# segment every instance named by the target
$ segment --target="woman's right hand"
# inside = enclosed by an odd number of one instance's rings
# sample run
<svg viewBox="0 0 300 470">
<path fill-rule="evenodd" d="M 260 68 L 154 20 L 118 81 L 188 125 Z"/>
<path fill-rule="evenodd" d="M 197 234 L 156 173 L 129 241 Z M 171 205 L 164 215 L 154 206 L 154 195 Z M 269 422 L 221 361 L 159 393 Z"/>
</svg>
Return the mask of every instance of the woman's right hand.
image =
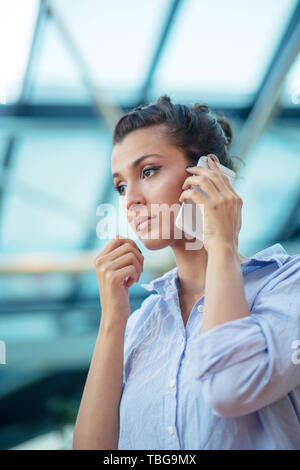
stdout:
<svg viewBox="0 0 300 470">
<path fill-rule="evenodd" d="M 139 280 L 143 267 L 144 258 L 133 240 L 117 235 L 94 257 L 94 264 L 96 268 L 100 298 L 101 308 L 101 319 L 105 324 L 123 321 L 127 322 L 130 314 L 129 293 L 129 287 Z"/>
</svg>

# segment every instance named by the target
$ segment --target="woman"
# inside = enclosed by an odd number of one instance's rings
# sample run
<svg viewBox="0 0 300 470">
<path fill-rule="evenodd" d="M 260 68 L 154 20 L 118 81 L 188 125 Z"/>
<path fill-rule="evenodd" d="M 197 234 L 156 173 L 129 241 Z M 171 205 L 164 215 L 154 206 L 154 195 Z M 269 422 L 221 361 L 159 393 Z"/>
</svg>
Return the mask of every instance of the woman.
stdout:
<svg viewBox="0 0 300 470">
<path fill-rule="evenodd" d="M 155 250 L 170 246 L 175 256 L 176 267 L 143 287 L 154 292 L 130 315 L 128 288 L 141 277 L 144 258 L 134 241 L 116 235 L 95 258 L 102 312 L 99 331 L 75 427 L 73 445 L 74 449 L 300 449 L 300 356 L 299 352 L 300 336 L 300 256 L 290 256 L 278 243 L 248 258 L 238 253 L 238 236 L 241 226 L 242 200 L 212 160 L 209 170 L 195 166 L 200 155 L 215 154 L 224 166 L 235 169 L 229 151 L 232 135 L 230 124 L 225 119 L 215 116 L 208 106 L 196 104 L 192 107 L 173 104 L 168 96 L 161 96 L 155 104 L 133 110 L 121 118 L 114 128 L 112 166 L 114 185 L 119 193 L 130 224 L 148 249 Z M 177 212 L 172 213 L 169 236 L 163 236 L 162 215 L 167 212 L 166 208 L 178 205 L 190 198 L 205 208 L 204 243 L 199 249 L 187 249 L 189 238 L 177 236 L 174 222 Z M 190 185 L 199 185 L 209 197 L 190 189 Z"/>
</svg>

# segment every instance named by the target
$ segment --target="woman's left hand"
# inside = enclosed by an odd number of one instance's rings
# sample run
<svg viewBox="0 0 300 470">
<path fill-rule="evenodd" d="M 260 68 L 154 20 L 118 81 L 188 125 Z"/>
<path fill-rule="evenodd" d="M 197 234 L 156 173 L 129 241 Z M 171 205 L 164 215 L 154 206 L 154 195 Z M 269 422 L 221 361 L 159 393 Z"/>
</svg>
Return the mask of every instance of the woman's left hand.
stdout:
<svg viewBox="0 0 300 470">
<path fill-rule="evenodd" d="M 221 171 L 213 160 L 208 159 L 210 169 L 197 166 L 185 169 L 189 172 L 194 173 L 194 175 L 187 177 L 182 187 L 183 191 L 179 199 L 181 203 L 187 199 L 191 199 L 197 204 L 202 205 L 201 210 L 204 211 L 204 225 L 203 230 L 204 238 L 203 243 L 207 252 L 211 247 L 219 243 L 232 246 L 237 252 L 238 248 L 238 235 L 241 228 L 241 211 L 243 202 L 240 196 L 235 192 L 228 179 Z M 210 197 L 208 198 L 195 189 L 186 189 L 191 185 L 198 185 Z"/>
</svg>

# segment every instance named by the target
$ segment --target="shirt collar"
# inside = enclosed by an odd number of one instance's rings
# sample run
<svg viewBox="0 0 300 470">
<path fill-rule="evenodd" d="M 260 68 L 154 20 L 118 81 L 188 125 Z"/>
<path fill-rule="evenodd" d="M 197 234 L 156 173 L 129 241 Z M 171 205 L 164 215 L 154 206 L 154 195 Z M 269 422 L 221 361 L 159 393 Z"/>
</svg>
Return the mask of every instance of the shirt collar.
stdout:
<svg viewBox="0 0 300 470">
<path fill-rule="evenodd" d="M 241 265 L 242 270 L 246 269 L 247 266 L 256 265 L 258 266 L 270 263 L 276 263 L 278 267 L 282 266 L 285 262 L 290 256 L 282 246 L 279 242 L 271 246 L 270 246 L 265 249 L 258 252 L 252 256 L 243 261 Z M 140 286 L 149 291 L 153 291 L 154 290 L 163 295 L 166 292 L 170 293 L 170 290 L 177 290 L 178 284 L 178 270 L 177 266 L 176 266 L 167 272 L 162 276 L 155 279 L 148 283 L 142 283 Z"/>
</svg>

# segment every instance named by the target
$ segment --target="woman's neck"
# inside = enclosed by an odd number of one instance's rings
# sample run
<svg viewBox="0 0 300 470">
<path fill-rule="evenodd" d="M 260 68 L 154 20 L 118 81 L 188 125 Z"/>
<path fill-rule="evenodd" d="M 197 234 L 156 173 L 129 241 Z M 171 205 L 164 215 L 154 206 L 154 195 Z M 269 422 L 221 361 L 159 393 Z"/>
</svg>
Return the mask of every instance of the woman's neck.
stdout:
<svg viewBox="0 0 300 470">
<path fill-rule="evenodd" d="M 204 294 L 205 288 L 206 273 L 208 257 L 208 254 L 204 247 L 198 250 L 186 250 L 184 243 L 178 244 L 170 245 L 173 250 L 178 270 L 179 284 L 179 294 L 185 296 L 189 296 L 196 300 Z M 248 259 L 239 253 L 238 253 L 240 263 Z"/>
</svg>

